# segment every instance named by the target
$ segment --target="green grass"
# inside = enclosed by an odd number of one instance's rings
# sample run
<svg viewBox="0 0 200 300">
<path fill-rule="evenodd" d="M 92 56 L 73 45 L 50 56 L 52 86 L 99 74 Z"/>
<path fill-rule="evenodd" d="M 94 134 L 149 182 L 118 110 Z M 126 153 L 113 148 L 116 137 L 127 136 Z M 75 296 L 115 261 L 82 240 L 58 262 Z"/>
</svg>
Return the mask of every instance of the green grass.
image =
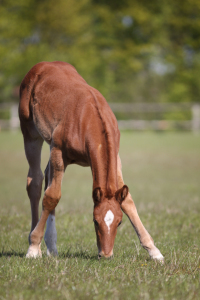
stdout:
<svg viewBox="0 0 200 300">
<path fill-rule="evenodd" d="M 200 136 L 189 133 L 141 133 L 123 132 L 121 136 L 121 146 L 120 151 L 123 169 L 124 181 L 129 187 L 143 223 L 152 236 L 165 258 L 164 266 L 149 259 L 147 252 L 141 248 L 137 237 L 127 217 L 123 216 L 123 223 L 119 228 L 115 242 L 114 252 L 115 256 L 112 260 L 97 260 L 97 254 L 96 240 L 92 218 L 93 205 L 91 196 L 92 192 L 92 178 L 90 169 L 73 166 L 67 168 L 63 182 L 62 197 L 56 211 L 57 219 L 58 244 L 59 257 L 46 257 L 44 241 L 42 245 L 43 255 L 42 259 L 26 259 L 25 255 L 28 248 L 28 235 L 30 228 L 30 207 L 25 188 L 28 168 L 23 148 L 23 141 L 20 132 L 0 132 L 0 288 L 0 299 L 171 299 L 200 299 L 200 159 Z M 48 147 L 44 146 L 42 167 L 44 171 L 49 156 Z"/>
</svg>

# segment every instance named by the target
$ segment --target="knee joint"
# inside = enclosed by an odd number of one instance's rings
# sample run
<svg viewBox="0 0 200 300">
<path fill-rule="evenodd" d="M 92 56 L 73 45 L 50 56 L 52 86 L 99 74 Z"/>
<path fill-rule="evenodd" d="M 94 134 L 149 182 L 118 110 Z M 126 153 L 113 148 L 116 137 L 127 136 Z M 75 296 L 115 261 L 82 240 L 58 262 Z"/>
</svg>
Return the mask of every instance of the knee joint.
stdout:
<svg viewBox="0 0 200 300">
<path fill-rule="evenodd" d="M 56 207 L 61 197 L 61 193 L 55 193 L 51 192 L 51 191 L 48 187 L 46 191 L 45 192 L 45 194 L 43 200 L 43 208 L 48 210 L 51 211 Z"/>
</svg>

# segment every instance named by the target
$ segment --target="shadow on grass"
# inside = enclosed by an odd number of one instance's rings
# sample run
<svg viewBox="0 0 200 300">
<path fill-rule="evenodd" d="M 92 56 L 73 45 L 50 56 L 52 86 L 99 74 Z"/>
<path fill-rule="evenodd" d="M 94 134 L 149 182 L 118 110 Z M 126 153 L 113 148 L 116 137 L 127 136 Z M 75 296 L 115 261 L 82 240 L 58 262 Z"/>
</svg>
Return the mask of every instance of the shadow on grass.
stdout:
<svg viewBox="0 0 200 300">
<path fill-rule="evenodd" d="M 98 259 L 98 255 L 96 254 L 97 255 L 92 255 L 84 251 L 74 251 L 76 252 L 70 251 L 69 250 L 65 252 L 59 252 L 59 258 L 79 258 L 89 260 L 96 260 Z"/>
<path fill-rule="evenodd" d="M 68 252 L 61 252 L 58 254 L 58 258 L 64 259 L 67 258 L 79 258 L 87 260 L 98 260 L 98 255 L 91 255 L 88 253 L 84 251 L 74 251 L 76 252 L 70 251 L 66 251 Z M 26 257 L 26 253 L 18 251 L 13 250 L 7 251 L 2 250 L 0 253 L 0 258 L 3 257 L 11 257 L 11 256 L 24 258 Z M 46 256 L 44 251 L 43 253 L 43 257 L 47 257 L 47 254 Z"/>
<path fill-rule="evenodd" d="M 8 251 L 3 251 L 3 249 L 0 253 L 0 257 L 9 257 L 13 256 L 17 257 L 21 257 L 21 258 L 26 256 L 27 255 L 23 252 L 15 251 L 14 250 Z"/>
</svg>

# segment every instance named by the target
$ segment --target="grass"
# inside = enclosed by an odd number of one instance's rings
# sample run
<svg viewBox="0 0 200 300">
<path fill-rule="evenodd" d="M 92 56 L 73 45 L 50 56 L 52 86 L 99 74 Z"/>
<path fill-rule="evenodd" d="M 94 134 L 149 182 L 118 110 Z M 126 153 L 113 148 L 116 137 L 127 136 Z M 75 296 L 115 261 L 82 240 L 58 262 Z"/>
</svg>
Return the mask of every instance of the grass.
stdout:
<svg viewBox="0 0 200 300">
<path fill-rule="evenodd" d="M 123 216 L 123 223 L 119 228 L 115 242 L 114 252 L 115 256 L 112 260 L 97 260 L 97 253 L 96 240 L 92 218 L 93 205 L 91 196 L 92 190 L 92 178 L 90 169 L 73 166 L 68 167 L 63 182 L 62 197 L 56 211 L 57 219 L 58 244 L 59 257 L 46 257 L 44 241 L 42 245 L 43 255 L 42 259 L 26 259 L 25 255 L 28 247 L 28 235 L 30 228 L 30 207 L 25 188 L 28 167 L 24 154 L 22 137 L 20 132 L 0 132 L 0 288 L 0 299 L 131 299 L 200 299 L 200 223 L 199 219 L 200 211 L 200 136 L 187 133 L 143 133 L 123 132 L 121 136 L 121 146 L 120 151 L 123 168 L 124 181 L 129 187 L 143 223 L 152 236 L 165 258 L 164 266 L 149 259 L 147 252 L 141 248 L 137 237 L 133 230 L 127 217 Z M 49 156 L 48 147 L 44 146 L 42 167 L 44 171 Z"/>
</svg>

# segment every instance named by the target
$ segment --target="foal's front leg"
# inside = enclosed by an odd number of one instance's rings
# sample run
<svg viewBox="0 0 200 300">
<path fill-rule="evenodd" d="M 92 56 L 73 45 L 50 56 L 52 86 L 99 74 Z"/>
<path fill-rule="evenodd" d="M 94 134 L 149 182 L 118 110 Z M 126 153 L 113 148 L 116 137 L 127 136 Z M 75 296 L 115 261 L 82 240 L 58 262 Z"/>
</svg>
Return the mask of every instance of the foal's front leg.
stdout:
<svg viewBox="0 0 200 300">
<path fill-rule="evenodd" d="M 44 234 L 44 228 L 47 220 L 49 216 L 51 216 L 53 212 L 61 197 L 61 185 L 64 172 L 64 164 L 61 150 L 58 149 L 54 147 L 52 147 L 51 151 L 50 164 L 49 169 L 50 167 L 50 173 L 48 185 L 43 198 L 43 205 L 41 217 L 37 225 L 30 235 L 30 244 L 29 249 L 27 255 L 27 257 L 35 257 L 35 255 L 31 255 L 34 253 L 34 249 L 39 247 L 40 244 Z"/>
<path fill-rule="evenodd" d="M 161 253 L 158 248 L 154 245 L 154 242 L 152 238 L 145 228 L 140 219 L 135 205 L 130 193 L 129 192 L 126 198 L 123 202 L 122 201 L 121 208 L 123 211 L 128 217 L 137 234 L 141 244 L 143 248 L 147 250 L 151 258 L 156 260 L 163 261 L 164 259 L 163 255 Z M 121 168 L 121 161 L 119 155 L 118 156 L 118 184 L 120 189 L 123 185 L 124 185 Z"/>
<path fill-rule="evenodd" d="M 46 231 L 44 237 L 45 243 L 47 247 L 47 254 L 48 256 L 53 255 L 58 255 L 57 246 L 56 248 L 57 238 L 57 234 L 55 222 L 55 208 L 49 215 L 46 224 Z"/>
<path fill-rule="evenodd" d="M 56 248 L 57 238 L 57 234 L 55 220 L 55 208 L 49 215 L 46 224 L 46 231 L 44 237 L 45 243 L 47 247 L 47 255 L 50 256 L 51 254 L 54 255 L 58 255 L 57 246 Z M 49 161 L 46 168 L 45 173 L 45 186 L 44 190 L 45 192 L 50 183 L 50 161 Z"/>
</svg>

